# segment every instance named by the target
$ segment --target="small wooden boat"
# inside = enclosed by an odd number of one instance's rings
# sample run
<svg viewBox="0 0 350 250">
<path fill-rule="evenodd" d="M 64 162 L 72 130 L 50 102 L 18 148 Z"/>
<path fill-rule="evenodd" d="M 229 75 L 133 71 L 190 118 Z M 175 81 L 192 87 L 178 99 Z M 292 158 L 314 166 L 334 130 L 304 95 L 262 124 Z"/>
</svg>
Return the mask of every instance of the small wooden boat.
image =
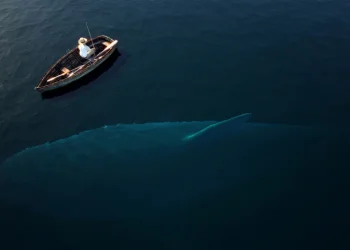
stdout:
<svg viewBox="0 0 350 250">
<path fill-rule="evenodd" d="M 117 40 L 114 40 L 104 35 L 93 38 L 87 41 L 86 45 L 91 48 L 95 47 L 95 54 L 88 59 L 82 58 L 79 54 L 79 50 L 78 45 L 57 61 L 47 72 L 41 79 L 35 89 L 40 92 L 44 92 L 60 88 L 69 84 L 81 78 L 89 73 L 95 69 L 111 56 L 116 49 Z"/>
</svg>

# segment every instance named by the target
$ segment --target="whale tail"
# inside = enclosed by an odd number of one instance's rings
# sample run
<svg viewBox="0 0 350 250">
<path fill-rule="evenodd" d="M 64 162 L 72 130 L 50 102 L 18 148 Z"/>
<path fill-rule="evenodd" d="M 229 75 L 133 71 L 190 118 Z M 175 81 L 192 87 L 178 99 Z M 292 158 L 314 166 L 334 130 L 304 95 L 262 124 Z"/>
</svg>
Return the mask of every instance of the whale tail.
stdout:
<svg viewBox="0 0 350 250">
<path fill-rule="evenodd" d="M 235 133 L 241 129 L 246 122 L 250 119 L 251 115 L 251 113 L 245 113 L 220 122 L 215 123 L 197 132 L 190 134 L 183 138 L 183 141 L 190 142 L 199 142 L 215 140 L 222 138 L 224 138 L 231 134 Z"/>
</svg>

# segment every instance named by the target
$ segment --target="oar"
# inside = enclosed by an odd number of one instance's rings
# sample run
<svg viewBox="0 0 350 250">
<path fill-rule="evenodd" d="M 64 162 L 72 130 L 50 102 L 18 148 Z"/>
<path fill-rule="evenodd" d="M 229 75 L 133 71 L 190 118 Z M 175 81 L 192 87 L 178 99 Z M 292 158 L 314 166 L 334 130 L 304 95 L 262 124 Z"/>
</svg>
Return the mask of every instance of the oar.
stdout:
<svg viewBox="0 0 350 250">
<path fill-rule="evenodd" d="M 69 73 L 70 72 L 66 72 L 64 73 L 63 73 L 54 77 L 51 78 L 47 80 L 47 82 L 51 82 L 51 81 L 55 80 L 55 79 L 65 75 Z"/>
<path fill-rule="evenodd" d="M 82 65 L 76 68 L 71 71 L 68 77 L 70 77 L 75 74 L 75 73 L 87 65 L 85 64 Z"/>
<path fill-rule="evenodd" d="M 102 54 L 113 47 L 117 44 L 118 40 L 115 40 L 105 48 L 104 49 L 104 50 L 99 53 L 99 54 L 94 57 L 97 58 Z"/>
<path fill-rule="evenodd" d="M 57 78 L 58 78 L 65 75 L 69 73 L 70 71 L 66 72 L 65 72 L 57 76 L 53 77 L 52 77 L 48 80 L 47 81 L 47 82 L 51 82 Z"/>
<path fill-rule="evenodd" d="M 56 79 L 69 73 L 70 73 L 69 76 L 69 77 L 71 76 L 83 67 L 85 66 L 85 64 L 80 66 L 79 66 L 72 70 L 73 71 L 68 71 L 57 76 L 51 78 L 46 81 L 49 82 L 50 82 Z"/>
</svg>

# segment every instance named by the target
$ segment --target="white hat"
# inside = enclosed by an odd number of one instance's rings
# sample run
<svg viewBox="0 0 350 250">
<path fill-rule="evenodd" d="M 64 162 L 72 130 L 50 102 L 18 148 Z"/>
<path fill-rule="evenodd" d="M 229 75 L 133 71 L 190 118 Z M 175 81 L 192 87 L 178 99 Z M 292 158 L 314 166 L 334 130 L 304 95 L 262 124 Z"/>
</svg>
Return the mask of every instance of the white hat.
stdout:
<svg viewBox="0 0 350 250">
<path fill-rule="evenodd" d="M 79 44 L 86 44 L 87 43 L 87 39 L 83 37 L 81 37 L 78 41 Z"/>
</svg>

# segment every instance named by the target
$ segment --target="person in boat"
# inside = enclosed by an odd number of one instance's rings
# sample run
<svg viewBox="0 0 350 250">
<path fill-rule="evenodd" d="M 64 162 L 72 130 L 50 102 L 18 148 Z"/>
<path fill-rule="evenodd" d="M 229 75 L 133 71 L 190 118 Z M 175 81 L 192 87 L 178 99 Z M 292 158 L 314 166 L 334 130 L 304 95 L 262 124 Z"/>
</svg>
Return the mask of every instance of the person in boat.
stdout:
<svg viewBox="0 0 350 250">
<path fill-rule="evenodd" d="M 86 45 L 87 41 L 87 39 L 82 37 L 78 41 L 79 47 L 78 45 L 79 51 L 79 53 L 82 58 L 87 59 L 92 55 L 93 55 L 95 51 L 94 47 L 92 50 L 89 46 Z"/>
</svg>

